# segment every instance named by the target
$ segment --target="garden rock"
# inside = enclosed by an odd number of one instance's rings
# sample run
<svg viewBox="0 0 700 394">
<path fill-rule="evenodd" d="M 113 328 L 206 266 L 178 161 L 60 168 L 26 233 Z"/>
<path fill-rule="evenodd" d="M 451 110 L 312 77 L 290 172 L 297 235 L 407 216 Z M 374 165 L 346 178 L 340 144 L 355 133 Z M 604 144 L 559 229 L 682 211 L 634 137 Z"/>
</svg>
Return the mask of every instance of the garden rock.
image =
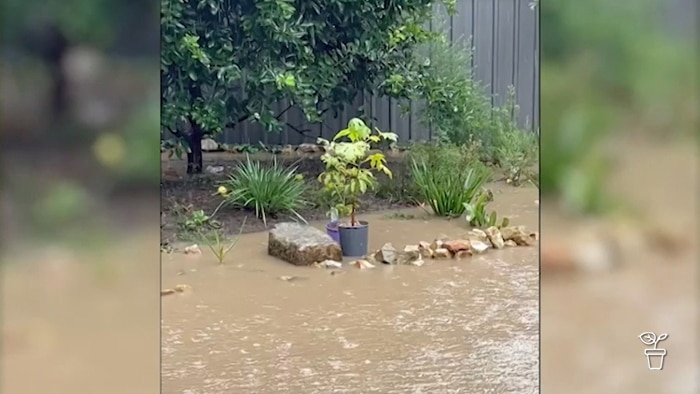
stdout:
<svg viewBox="0 0 700 394">
<path fill-rule="evenodd" d="M 359 269 L 371 269 L 376 267 L 372 264 L 368 261 L 364 259 L 360 259 L 352 263 L 352 265 Z"/>
<path fill-rule="evenodd" d="M 472 229 L 468 234 L 468 238 L 471 240 L 476 240 L 487 243 L 490 242 L 488 236 L 483 230 L 479 229 Z"/>
<path fill-rule="evenodd" d="M 433 249 L 430 248 L 430 243 L 424 241 L 420 241 L 418 247 L 419 247 L 419 251 L 423 258 L 432 258 L 433 256 Z"/>
<path fill-rule="evenodd" d="M 459 251 L 467 251 L 471 248 L 469 240 L 451 240 L 443 242 L 443 248 L 449 250 L 452 255 L 456 255 Z"/>
<path fill-rule="evenodd" d="M 215 151 L 219 149 L 219 145 L 215 140 L 208 138 L 202 139 L 201 146 L 202 151 L 208 152 L 209 151 Z"/>
<path fill-rule="evenodd" d="M 174 287 L 175 288 L 169 289 L 162 289 L 161 292 L 161 296 L 173 294 L 178 293 L 183 293 L 186 291 L 191 289 L 191 286 L 183 284 L 179 284 Z"/>
<path fill-rule="evenodd" d="M 495 249 L 501 249 L 505 247 L 505 242 L 500 231 L 497 227 L 493 226 L 486 229 L 485 233 L 486 233 L 491 244 Z"/>
<path fill-rule="evenodd" d="M 321 149 L 318 145 L 309 143 L 302 143 L 304 144 L 300 144 L 297 148 L 297 151 L 304 153 L 317 153 L 321 151 Z"/>
<path fill-rule="evenodd" d="M 420 251 L 420 246 L 416 245 L 406 245 L 403 251 L 396 250 L 396 248 L 390 243 L 386 243 L 378 250 L 372 254 L 366 257 L 366 260 L 373 263 L 382 263 L 392 265 L 412 265 L 419 266 L 423 264 L 422 255 Z"/>
<path fill-rule="evenodd" d="M 286 261 L 295 265 L 308 266 L 320 261 L 332 260 L 337 261 L 342 260 L 342 253 L 339 245 L 328 235 L 324 232 L 308 225 L 288 222 L 278 224 L 269 232 L 268 247 L 268 254 Z"/>
<path fill-rule="evenodd" d="M 315 263 L 314 265 L 320 268 L 342 268 L 342 262 L 331 260 L 326 260 L 324 261 Z"/>
<path fill-rule="evenodd" d="M 449 258 L 452 256 L 451 255 L 448 249 L 442 248 L 438 248 L 434 250 L 433 254 L 433 258 Z"/>
<path fill-rule="evenodd" d="M 490 246 L 485 242 L 483 242 L 479 240 L 474 240 L 470 242 L 471 248 L 474 252 L 478 253 L 482 253 L 487 250 Z"/>
<path fill-rule="evenodd" d="M 534 236 L 535 232 L 531 234 L 526 231 L 524 226 L 512 226 L 501 229 L 501 233 L 504 240 L 507 241 L 511 240 L 520 246 L 531 246 L 535 241 Z"/>
<path fill-rule="evenodd" d="M 419 252 L 420 248 L 419 245 L 406 245 L 404 248 L 404 252 Z"/>
<path fill-rule="evenodd" d="M 197 244 L 193 244 L 184 248 L 184 254 L 201 254 L 202 252 L 198 245 Z"/>
<path fill-rule="evenodd" d="M 418 266 L 422 265 L 422 256 L 418 250 L 410 250 L 406 251 L 398 252 L 395 263 L 399 265 L 414 265 Z"/>
<path fill-rule="evenodd" d="M 397 251 L 394 246 L 390 243 L 385 243 L 374 255 L 374 259 L 379 262 L 386 264 L 396 264 L 397 255 Z"/>
<path fill-rule="evenodd" d="M 206 172 L 214 175 L 223 173 L 225 168 L 223 167 L 225 166 L 214 166 L 208 165 L 205 169 Z"/>
<path fill-rule="evenodd" d="M 514 247 L 518 246 L 516 242 L 512 240 L 507 240 L 504 242 L 505 246 L 510 247 Z"/>
</svg>

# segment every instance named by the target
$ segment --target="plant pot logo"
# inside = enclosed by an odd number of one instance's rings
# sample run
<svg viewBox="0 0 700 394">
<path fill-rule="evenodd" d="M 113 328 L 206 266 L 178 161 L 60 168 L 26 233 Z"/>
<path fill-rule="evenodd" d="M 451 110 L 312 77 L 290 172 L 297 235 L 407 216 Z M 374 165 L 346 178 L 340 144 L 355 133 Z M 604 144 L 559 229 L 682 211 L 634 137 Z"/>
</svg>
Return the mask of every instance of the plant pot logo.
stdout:
<svg viewBox="0 0 700 394">
<path fill-rule="evenodd" d="M 644 352 L 647 358 L 648 366 L 649 370 L 663 370 L 664 361 L 666 354 L 666 349 L 658 349 L 658 343 L 668 338 L 668 333 L 663 333 L 657 337 L 653 332 L 645 332 L 639 335 L 640 340 L 647 346 L 653 346 L 653 348 L 647 348 Z"/>
</svg>

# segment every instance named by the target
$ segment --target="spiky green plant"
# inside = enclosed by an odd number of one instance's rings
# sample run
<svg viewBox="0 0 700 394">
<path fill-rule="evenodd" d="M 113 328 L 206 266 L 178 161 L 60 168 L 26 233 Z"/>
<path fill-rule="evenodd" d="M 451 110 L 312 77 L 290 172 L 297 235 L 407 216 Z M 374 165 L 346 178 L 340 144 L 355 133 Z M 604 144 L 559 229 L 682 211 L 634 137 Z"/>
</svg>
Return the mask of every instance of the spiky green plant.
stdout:
<svg viewBox="0 0 700 394">
<path fill-rule="evenodd" d="M 221 184 L 227 191 L 223 196 L 226 202 L 233 205 L 255 210 L 256 216 L 262 219 L 267 226 L 267 216 L 282 213 L 291 213 L 305 223 L 305 219 L 297 211 L 306 204 L 303 197 L 306 187 L 302 175 L 297 173 L 297 166 L 285 167 L 281 165 L 274 159 L 272 165 L 264 166 L 258 161 L 252 161 L 246 154 L 246 161 L 238 165 L 233 175 L 230 176 L 229 180 Z"/>
</svg>

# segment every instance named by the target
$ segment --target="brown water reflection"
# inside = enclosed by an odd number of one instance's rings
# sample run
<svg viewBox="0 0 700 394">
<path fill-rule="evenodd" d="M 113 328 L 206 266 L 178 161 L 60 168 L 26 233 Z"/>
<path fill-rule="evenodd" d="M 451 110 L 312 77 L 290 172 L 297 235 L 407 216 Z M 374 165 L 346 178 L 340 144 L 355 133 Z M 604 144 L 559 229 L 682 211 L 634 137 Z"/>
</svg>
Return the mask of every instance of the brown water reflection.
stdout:
<svg viewBox="0 0 700 394">
<path fill-rule="evenodd" d="M 464 261 L 431 261 L 422 267 L 382 266 L 370 271 L 346 267 L 341 275 L 331 275 L 325 270 L 292 266 L 266 256 L 266 233 L 244 235 L 226 264 L 220 267 L 211 256 L 163 255 L 163 287 L 185 284 L 192 286 L 191 292 L 163 297 L 162 348 L 163 393 L 211 394 L 241 392 L 270 393 L 292 392 L 297 393 L 447 393 L 470 392 L 499 393 L 536 393 L 538 389 L 539 300 L 537 247 L 496 251 Z M 390 219 L 384 214 L 365 215 L 371 223 L 371 248 L 377 248 L 387 241 L 399 245 L 429 240 L 442 233 L 453 237 L 467 232 L 463 220 L 447 221 L 424 218 L 409 220 Z M 495 208 L 515 223 L 537 228 L 537 190 L 507 188 L 505 193 L 496 192 Z M 277 279 L 284 274 L 300 278 L 289 282 Z"/>
<path fill-rule="evenodd" d="M 93 252 L 73 251 L 61 246 L 49 247 L 42 245 L 11 256 L 3 255 L 0 262 L 2 295 L 0 306 L 2 313 L 0 372 L 0 392 L 12 394 L 83 394 L 153 393 L 159 390 L 159 299 L 157 295 L 158 261 L 158 233 L 132 231 L 136 236 L 130 239 L 114 238 L 115 246 Z"/>
<path fill-rule="evenodd" d="M 646 220 L 685 235 L 691 246 L 678 256 L 654 252 L 644 244 L 636 244 L 623 251 L 624 266 L 617 272 L 556 278 L 542 277 L 542 394 L 581 393 L 687 394 L 700 392 L 700 361 L 698 354 L 700 328 L 698 324 L 698 279 L 697 186 L 697 158 L 692 144 L 681 146 L 633 139 L 620 139 L 616 150 L 620 165 L 619 172 L 614 176 L 612 188 L 637 206 L 646 216 Z M 669 334 L 669 338 L 658 345 L 667 350 L 663 371 L 649 371 L 643 345 L 637 336 L 646 331 Z M 555 235 L 565 233 L 579 223 L 560 221 L 550 213 L 542 212 L 542 242 L 546 243 Z"/>
</svg>

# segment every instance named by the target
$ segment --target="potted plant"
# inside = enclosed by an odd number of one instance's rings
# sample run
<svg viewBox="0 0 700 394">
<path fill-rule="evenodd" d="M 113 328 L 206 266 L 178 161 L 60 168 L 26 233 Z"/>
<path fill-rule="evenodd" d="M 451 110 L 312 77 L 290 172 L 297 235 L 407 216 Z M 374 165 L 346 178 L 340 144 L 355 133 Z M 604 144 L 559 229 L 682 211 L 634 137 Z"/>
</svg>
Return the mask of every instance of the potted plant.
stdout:
<svg viewBox="0 0 700 394">
<path fill-rule="evenodd" d="M 338 220 L 338 216 L 339 212 L 337 207 L 333 207 L 328 211 L 327 216 L 329 217 L 329 221 L 326 225 L 326 232 L 336 243 L 340 244 L 340 240 Z"/>
<path fill-rule="evenodd" d="M 336 202 L 335 207 L 339 214 L 350 218 L 349 222 L 339 222 L 338 226 L 340 238 L 340 244 L 344 256 L 362 256 L 367 254 L 368 249 L 369 227 L 367 221 L 358 221 L 355 216 L 360 196 L 370 190 L 375 188 L 377 183 L 374 172 L 382 172 L 392 178 L 392 174 L 387 166 L 384 154 L 380 152 L 371 152 L 371 144 L 386 141 L 396 142 L 398 138 L 396 134 L 382 132 L 375 128 L 376 134 L 361 120 L 357 118 L 353 118 L 348 122 L 348 126 L 336 134 L 331 142 L 320 137 L 317 142 L 326 150 L 321 159 L 325 165 L 325 171 L 319 175 L 318 179 Z"/>
</svg>

